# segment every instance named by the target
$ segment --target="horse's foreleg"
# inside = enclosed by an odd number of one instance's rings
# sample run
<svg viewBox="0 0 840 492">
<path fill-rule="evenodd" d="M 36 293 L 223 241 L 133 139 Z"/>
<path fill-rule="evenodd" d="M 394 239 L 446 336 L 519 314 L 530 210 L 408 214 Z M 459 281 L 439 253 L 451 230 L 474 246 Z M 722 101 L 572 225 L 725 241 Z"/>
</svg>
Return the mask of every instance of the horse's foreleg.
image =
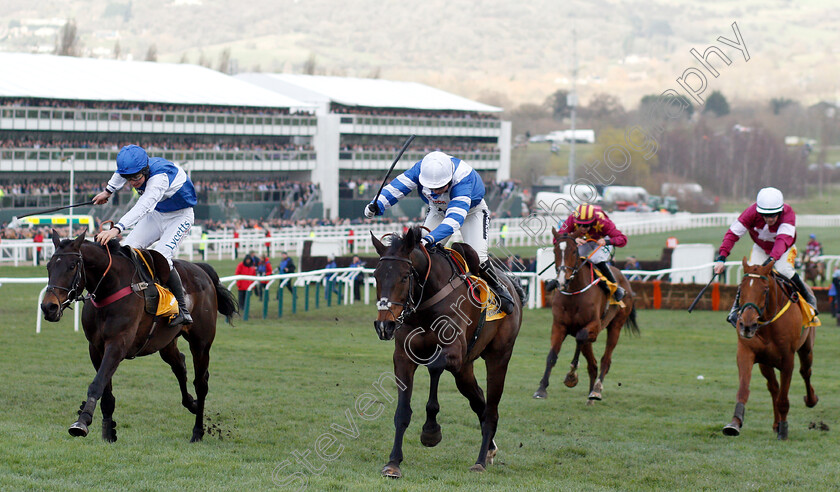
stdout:
<svg viewBox="0 0 840 492">
<path fill-rule="evenodd" d="M 810 408 L 815 406 L 819 400 L 811 384 L 811 371 L 813 360 L 813 349 L 815 338 L 815 328 L 809 328 L 810 332 L 806 340 L 797 352 L 800 360 L 800 374 L 805 382 L 806 392 L 804 399 L 806 406 Z"/>
<path fill-rule="evenodd" d="M 564 379 L 564 383 L 567 387 L 571 388 L 575 387 L 578 383 L 578 377 L 576 372 L 578 368 L 579 364 L 580 349 L 580 345 L 576 344 L 575 352 L 572 360 L 570 364 L 570 370 L 566 375 Z"/>
<path fill-rule="evenodd" d="M 192 435 L 190 442 L 197 442 L 202 440 L 204 435 L 204 430 L 203 421 L 205 402 L 209 387 L 209 355 L 210 345 L 194 336 L 190 341 L 190 348 L 193 359 L 195 373 L 194 386 L 196 393 L 195 404 L 195 412 L 196 417 Z"/>
<path fill-rule="evenodd" d="M 87 400 L 83 402 L 80 408 L 78 420 L 68 428 L 68 432 L 75 437 L 85 437 L 88 433 L 88 426 L 91 424 L 97 401 L 101 398 L 120 362 L 124 359 L 126 350 L 122 344 L 118 343 L 107 343 L 102 358 L 93 381 L 89 386 L 87 394 Z"/>
<path fill-rule="evenodd" d="M 182 405 L 189 410 L 192 414 L 197 414 L 197 403 L 193 397 L 189 392 L 187 386 L 188 380 L 184 354 L 179 351 L 177 347 L 177 337 L 171 343 L 159 351 L 161 357 L 171 368 L 179 384 L 182 398 Z"/>
<path fill-rule="evenodd" d="M 567 333 L 566 328 L 555 321 L 552 326 L 551 347 L 546 360 L 546 368 L 543 376 L 541 380 L 537 391 L 533 394 L 533 398 L 538 399 L 543 399 L 547 397 L 547 389 L 551 372 L 557 361 L 560 350 Z"/>
<path fill-rule="evenodd" d="M 445 366 L 445 355 L 440 355 L 436 360 L 427 366 L 430 374 L 430 384 L 429 397 L 426 406 L 427 419 L 423 426 L 420 438 L 422 445 L 429 447 L 434 447 L 441 441 L 442 437 L 441 428 L 436 419 L 440 409 L 438 398 L 438 387 L 440 378 Z"/>
<path fill-rule="evenodd" d="M 112 385 L 110 380 L 104 389 L 101 401 L 101 407 L 103 416 L 102 425 L 102 439 L 108 442 L 114 442 L 117 440 L 116 431 L 116 423 L 113 419 L 113 414 L 115 407 L 115 399 L 112 392 Z M 89 352 L 92 363 L 97 371 L 101 365 L 102 356 L 93 344 L 89 344 Z"/>
<path fill-rule="evenodd" d="M 739 343 L 736 358 L 739 376 L 739 386 L 736 397 L 737 400 L 732 421 L 723 428 L 723 434 L 730 436 L 738 436 L 742 427 L 744 422 L 745 406 L 748 400 L 750 392 L 749 386 L 751 378 L 752 369 L 755 362 L 755 356 L 753 352 Z"/>
<path fill-rule="evenodd" d="M 781 369 L 780 367 L 780 378 L 779 392 L 777 398 L 777 403 L 779 414 L 779 424 L 777 428 L 777 438 L 780 440 L 786 440 L 788 437 L 788 428 L 787 417 L 789 410 L 789 391 L 792 378 L 794 363 L 792 353 L 788 360 L 784 361 Z"/>
<path fill-rule="evenodd" d="M 392 451 L 388 462 L 381 471 L 382 476 L 393 478 L 401 478 L 400 464 L 403 460 L 402 446 L 404 434 L 410 423 L 412 412 L 410 403 L 413 387 L 413 380 L 417 365 L 404 353 L 400 354 L 394 353 L 394 373 L 398 381 L 398 399 L 394 417 L 395 435 Z"/>
<path fill-rule="evenodd" d="M 777 433 L 780 420 L 781 419 L 778 406 L 779 388 L 779 384 L 773 367 L 767 364 L 759 363 L 760 371 L 766 380 L 768 390 L 771 396 L 771 400 L 773 404 L 774 418 L 773 430 Z"/>
</svg>

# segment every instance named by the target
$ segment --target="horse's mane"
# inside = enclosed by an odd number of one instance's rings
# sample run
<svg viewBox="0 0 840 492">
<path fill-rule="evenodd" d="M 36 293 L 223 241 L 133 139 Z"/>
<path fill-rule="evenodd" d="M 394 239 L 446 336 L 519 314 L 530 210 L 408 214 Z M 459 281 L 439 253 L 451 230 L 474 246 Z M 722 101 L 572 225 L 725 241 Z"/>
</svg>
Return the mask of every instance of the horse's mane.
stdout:
<svg viewBox="0 0 840 492">
<path fill-rule="evenodd" d="M 397 252 L 401 252 L 407 254 L 414 250 L 419 245 L 424 233 L 422 226 L 414 226 L 408 230 L 405 234 L 400 235 L 395 233 L 391 235 L 392 239 L 386 254 L 392 254 Z"/>
</svg>

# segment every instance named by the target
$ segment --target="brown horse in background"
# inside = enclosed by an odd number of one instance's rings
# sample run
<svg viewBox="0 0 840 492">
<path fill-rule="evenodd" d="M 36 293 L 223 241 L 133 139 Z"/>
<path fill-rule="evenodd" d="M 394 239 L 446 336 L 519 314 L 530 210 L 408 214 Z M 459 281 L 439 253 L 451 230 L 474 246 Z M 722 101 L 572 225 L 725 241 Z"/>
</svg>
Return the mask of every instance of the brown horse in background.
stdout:
<svg viewBox="0 0 840 492">
<path fill-rule="evenodd" d="M 497 450 L 494 440 L 498 422 L 498 406 L 503 392 L 507 368 L 520 327 L 522 314 L 522 293 L 506 274 L 499 279 L 511 292 L 517 291 L 521 296 L 514 296 L 514 311 L 499 320 L 484 322 L 480 305 L 472 297 L 480 287 L 471 289 L 456 265 L 438 248 L 427 249 L 420 243 L 423 233 L 420 227 L 413 227 L 403 237 L 393 233 L 390 245 L 385 245 L 371 234 L 374 246 L 380 257 L 375 272 L 378 315 L 374 325 L 380 340 L 396 340 L 393 360 L 398 392 L 398 402 L 394 417 L 395 437 L 389 461 L 380 472 L 385 477 L 398 478 L 402 476 L 400 465 L 403 460 L 402 446 L 404 434 L 410 423 L 412 411 L 410 406 L 415 371 L 420 364 L 427 366 L 431 380 L 429 397 L 426 407 L 427 418 L 420 437 L 421 443 L 431 448 L 442 440 L 441 428 L 436 419 L 439 409 L 438 386 L 442 371 L 447 370 L 453 374 L 458 389 L 468 400 L 479 421 L 482 438 L 477 460 L 471 470 L 481 472 L 485 470 L 488 461 L 492 463 Z M 472 272 L 478 272 L 478 256 L 471 247 L 463 243 L 454 243 L 453 248 L 463 256 Z M 475 378 L 473 364 L 478 357 L 485 359 L 487 379 L 487 399 Z"/>
<path fill-rule="evenodd" d="M 554 239 L 554 253 L 559 285 L 552 300 L 552 312 L 553 318 L 550 350 L 547 357 L 545 373 L 533 398 L 546 399 L 551 371 L 556 363 L 563 341 L 569 335 L 575 336 L 576 348 L 569 373 L 565 376 L 564 385 L 574 388 L 578 382 L 577 370 L 579 356 L 582 352 L 587 361 L 590 379 L 588 405 L 602 399 L 603 381 L 611 366 L 612 354 L 618 342 L 622 327 L 626 326 L 632 333 L 639 334 L 632 292 L 629 282 L 617 268 L 611 266 L 616 279 L 625 290 L 624 307 L 608 304 L 609 296 L 599 287 L 594 265 L 580 257 L 575 239 L 581 237 L 581 233 L 561 234 L 552 228 Z M 604 327 L 608 331 L 605 350 L 601 359 L 601 371 L 598 375 L 598 365 L 593 352 L 593 344 Z M 561 244 L 565 245 L 565 250 L 561 249 Z"/>
<path fill-rule="evenodd" d="M 791 298 L 792 285 L 786 293 L 781 284 L 786 281 L 773 273 L 774 260 L 764 266 L 749 266 L 745 257 L 743 263 L 744 275 L 739 287 L 740 297 L 739 317 L 737 322 L 738 340 L 736 357 L 739 377 L 737 400 L 732 421 L 723 428 L 723 434 L 731 436 L 738 436 L 743 425 L 745 408 L 750 392 L 749 387 L 753 365 L 758 362 L 761 373 L 767 381 L 767 387 L 772 397 L 774 413 L 773 429 L 780 440 L 788 439 L 788 427 L 787 416 L 790 406 L 788 397 L 794 366 L 794 354 L 798 354 L 800 362 L 800 373 L 806 385 L 805 405 L 812 408 L 819 402 L 810 381 L 815 337 L 815 327 L 802 329 L 806 322 L 798 305 L 796 294 Z M 775 369 L 779 369 L 780 379 L 776 378 Z"/>
<path fill-rule="evenodd" d="M 47 265 L 49 284 L 41 306 L 46 321 L 58 322 L 65 308 L 75 300 L 84 299 L 82 322 L 86 338 L 89 342 L 89 355 L 97 373 L 87 391 L 87 400 L 82 403 L 78 419 L 68 430 L 71 435 L 81 437 L 87 436 L 98 399 L 102 399 L 102 438 L 110 442 L 116 441 L 116 422 L 112 419 L 116 401 L 112 392 L 111 379 L 121 361 L 158 352 L 163 360 L 169 364 L 179 383 L 183 405 L 196 416 L 191 441 L 200 441 L 204 434 L 203 417 L 209 377 L 209 351 L 215 336 L 217 311 L 229 318 L 239 310 L 233 295 L 220 283 L 218 275 L 209 264 L 196 264 L 178 260 L 173 261 L 183 281 L 189 311 L 193 314 L 194 324 L 168 327 L 168 319 L 159 319 L 145 312 L 145 300 L 142 292 L 135 292 L 130 288 L 141 281 L 134 264 L 116 240 L 112 240 L 106 247 L 86 240 L 84 233 L 73 240 L 60 240 L 54 230 L 51 237 L 56 250 Z M 178 350 L 177 340 L 182 335 L 189 343 L 194 362 L 196 399 L 189 394 L 184 354 Z M 161 283 L 165 284 L 170 271 L 166 258 L 154 251 L 146 251 Z M 110 303 L 121 292 L 129 292 Z M 98 301 L 102 307 L 94 307 L 93 300 Z M 86 288 L 90 295 L 82 296 Z"/>
<path fill-rule="evenodd" d="M 826 266 L 825 262 L 814 260 L 813 257 L 808 256 L 807 253 L 803 253 L 804 279 L 807 282 L 811 282 L 812 285 L 816 286 L 818 281 L 820 286 L 822 286 L 826 279 Z"/>
</svg>

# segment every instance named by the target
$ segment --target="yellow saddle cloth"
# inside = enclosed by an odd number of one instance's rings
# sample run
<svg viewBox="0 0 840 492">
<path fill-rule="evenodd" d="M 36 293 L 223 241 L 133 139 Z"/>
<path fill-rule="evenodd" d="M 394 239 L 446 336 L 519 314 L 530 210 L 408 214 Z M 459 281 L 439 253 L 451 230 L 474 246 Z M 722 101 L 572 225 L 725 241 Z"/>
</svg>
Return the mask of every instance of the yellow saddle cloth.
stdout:
<svg viewBox="0 0 840 492">
<path fill-rule="evenodd" d="M 486 312 L 486 321 L 494 321 L 505 317 L 507 315 L 501 309 L 496 295 L 489 287 L 486 281 L 475 275 L 470 275 L 470 279 L 475 285 L 473 293 L 476 294 L 476 290 L 482 306 L 482 310 Z M 470 273 L 469 268 L 464 258 L 456 251 L 447 247 L 446 249 L 453 259 L 462 267 L 464 272 Z"/>
<path fill-rule="evenodd" d="M 593 265 L 592 269 L 601 281 L 605 283 L 608 287 L 609 291 L 609 305 L 617 305 L 623 308 L 625 305 L 623 301 L 615 301 L 614 294 L 617 289 L 618 285 L 616 283 L 608 281 L 607 279 L 600 270 Z"/>
<path fill-rule="evenodd" d="M 179 308 L 175 296 L 167 289 L 155 282 L 155 286 L 158 293 L 158 302 L 155 315 L 171 319 L 178 314 Z M 145 257 L 139 250 L 134 249 L 138 256 L 142 261 L 146 268 L 150 276 L 153 276 L 153 271 Z M 147 309 L 151 309 L 151 307 L 147 305 Z"/>
</svg>

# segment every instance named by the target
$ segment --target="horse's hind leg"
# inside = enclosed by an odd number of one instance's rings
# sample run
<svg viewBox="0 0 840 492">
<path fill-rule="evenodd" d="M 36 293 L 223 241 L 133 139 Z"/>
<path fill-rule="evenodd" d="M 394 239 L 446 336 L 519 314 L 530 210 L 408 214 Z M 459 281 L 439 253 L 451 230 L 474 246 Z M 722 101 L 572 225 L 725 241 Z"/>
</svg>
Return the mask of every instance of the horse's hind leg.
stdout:
<svg viewBox="0 0 840 492">
<path fill-rule="evenodd" d="M 780 440 L 786 440 L 788 437 L 788 426 L 787 417 L 790 405 L 788 396 L 792 377 L 794 363 L 792 353 L 788 360 L 783 361 L 782 367 L 780 369 L 780 378 L 779 393 L 777 399 L 777 403 L 779 414 L 779 423 L 777 427 L 777 438 Z"/>
<path fill-rule="evenodd" d="M 423 426 L 420 438 L 422 445 L 429 447 L 434 447 L 441 441 L 442 437 L 441 428 L 436 419 L 440 409 L 438 398 L 438 387 L 440 378 L 445 366 L 445 356 L 441 355 L 433 362 L 427 366 L 430 374 L 430 384 L 429 399 L 426 406 L 427 418 Z"/>
<path fill-rule="evenodd" d="M 533 398 L 538 399 L 542 399 L 547 398 L 547 389 L 551 372 L 557 360 L 563 341 L 567 335 L 566 327 L 555 321 L 552 326 L 551 345 L 546 361 L 546 366 L 544 374 L 541 380 L 537 391 L 533 394 Z"/>
<path fill-rule="evenodd" d="M 487 463 L 492 464 L 497 451 L 494 440 L 499 419 L 498 408 L 504 388 L 508 365 L 512 352 L 512 346 L 503 354 L 490 354 L 486 357 L 487 381 L 487 397 L 482 428 L 482 444 L 477 461 L 472 470 L 477 471 L 483 471 Z"/>
<path fill-rule="evenodd" d="M 179 351 L 177 347 L 177 337 L 171 343 L 159 351 L 161 357 L 171 368 L 178 381 L 182 398 L 182 405 L 189 410 L 192 414 L 197 414 L 197 404 L 195 400 L 188 390 L 187 385 L 188 380 L 184 354 Z"/>
<path fill-rule="evenodd" d="M 484 463 L 486 459 L 487 453 L 491 447 L 496 450 L 491 438 L 489 447 L 484 446 L 486 410 L 487 407 L 483 391 L 475 379 L 473 363 L 463 364 L 461 371 L 454 374 L 457 387 L 460 393 L 468 399 L 471 408 L 477 415 L 482 433 L 482 445 L 479 457 L 482 463 L 477 462 L 475 466 L 471 469 L 474 471 L 483 471 L 485 467 Z"/>
<path fill-rule="evenodd" d="M 591 390 L 589 397 L 590 400 L 602 400 L 603 385 L 605 378 L 611 367 L 611 361 L 613 352 L 618 342 L 624 321 L 620 319 L 616 318 L 610 324 L 607 328 L 607 337 L 605 349 L 601 359 L 600 373 Z"/>
<path fill-rule="evenodd" d="M 809 328 L 811 331 L 807 339 L 799 349 L 798 353 L 800 361 L 800 373 L 805 383 L 806 393 L 804 400 L 807 407 L 812 408 L 818 403 L 819 399 L 812 386 L 810 381 L 813 361 L 813 349 L 815 338 L 815 328 Z"/>
<path fill-rule="evenodd" d="M 763 363 L 759 363 L 760 371 L 765 378 L 768 391 L 769 391 L 773 403 L 774 419 L 773 430 L 778 433 L 780 418 L 781 418 L 778 407 L 779 385 L 774 368 L 771 366 Z"/>
<path fill-rule="evenodd" d="M 191 442 L 197 442 L 202 440 L 204 433 L 204 428 L 203 423 L 205 399 L 208 392 L 209 372 L 209 356 L 210 344 L 205 342 L 197 337 L 190 338 L 190 348 L 193 358 L 195 374 L 194 385 L 196 393 L 196 404 L 195 413 L 196 417 Z"/>
<path fill-rule="evenodd" d="M 97 373 L 92 382 L 89 386 L 87 394 L 87 400 L 81 404 L 78 420 L 69 427 L 68 432 L 75 437 L 85 437 L 88 433 L 88 426 L 91 424 L 97 401 L 102 397 L 106 388 L 110 383 L 111 379 L 119 364 L 125 358 L 125 351 L 124 344 L 115 342 L 106 344 L 103 357 L 97 369 Z M 94 348 L 90 348 L 92 354 Z"/>
</svg>

